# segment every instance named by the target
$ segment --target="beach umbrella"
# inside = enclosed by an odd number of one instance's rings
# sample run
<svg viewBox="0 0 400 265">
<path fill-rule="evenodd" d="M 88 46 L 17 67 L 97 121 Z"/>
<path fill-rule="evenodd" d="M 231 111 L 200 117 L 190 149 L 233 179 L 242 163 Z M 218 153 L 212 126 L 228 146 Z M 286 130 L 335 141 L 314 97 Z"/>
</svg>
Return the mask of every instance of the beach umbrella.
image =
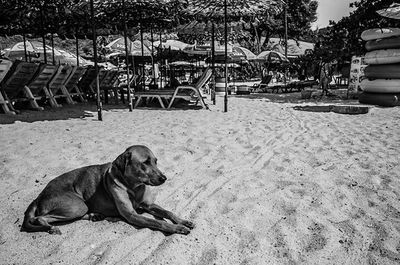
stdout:
<svg viewBox="0 0 400 265">
<path fill-rule="evenodd" d="M 144 43 L 143 46 L 143 53 L 142 50 L 142 42 L 138 40 L 133 41 L 133 43 L 128 37 L 127 39 L 127 43 L 128 55 L 132 56 L 141 57 L 151 57 L 151 51 Z M 111 42 L 105 46 L 105 47 L 111 51 L 125 53 L 125 42 L 124 38 L 121 37 Z"/>
<path fill-rule="evenodd" d="M 284 63 L 288 63 L 289 61 L 282 53 L 275 51 L 264 51 L 257 55 L 257 56 L 255 60 L 260 62 L 273 63 L 277 63 L 279 64 Z"/>
<path fill-rule="evenodd" d="M 233 51 L 236 53 L 241 55 L 245 57 L 246 60 L 254 60 L 256 59 L 256 55 L 248 49 L 244 47 L 236 46 L 237 47 L 233 47 Z"/>
<path fill-rule="evenodd" d="M 43 42 L 33 41 L 27 41 L 21 42 L 15 44 L 11 49 L 6 52 L 6 57 L 12 60 L 17 60 L 15 59 L 21 60 L 25 55 L 25 50 L 29 58 L 33 61 L 38 61 L 45 62 L 53 56 L 58 59 L 62 58 L 63 56 L 58 50 L 54 49 L 48 45 L 43 45 Z M 46 54 L 46 56 L 43 55 Z"/>
<path fill-rule="evenodd" d="M 15 59 L 21 60 L 26 56 L 24 55 L 28 55 L 28 57 L 33 57 L 31 56 L 37 57 L 38 55 L 38 51 L 34 45 L 29 41 L 24 41 L 26 42 L 19 42 L 12 46 L 10 49 L 6 50 L 5 55 L 8 58 L 12 60 L 17 60 Z"/>
<path fill-rule="evenodd" d="M 314 43 L 292 40 L 294 39 L 290 39 L 286 41 L 287 45 L 287 58 L 296 58 L 302 55 L 304 55 L 313 50 L 314 50 Z M 284 54 L 286 45 L 285 44 L 280 38 L 270 38 L 266 46 L 268 50 L 280 52 L 280 53 Z"/>
<path fill-rule="evenodd" d="M 228 55 L 228 20 L 238 20 L 244 17 L 250 18 L 254 18 L 257 14 L 261 14 L 271 7 L 281 5 L 282 1 L 266 0 L 226 0 L 222 1 L 218 0 L 193 0 L 189 2 L 188 9 L 190 14 L 195 17 L 200 17 L 207 21 L 211 19 L 218 20 L 223 20 L 224 26 L 225 59 L 227 61 Z M 227 62 L 225 61 L 225 84 L 224 107 L 224 112 L 227 112 L 228 92 L 227 84 L 228 70 Z M 228 8 L 229 10 L 229 18 L 228 15 Z"/>
<path fill-rule="evenodd" d="M 390 7 L 383 9 L 377 11 L 377 13 L 381 15 L 382 16 L 389 18 L 396 19 L 400 19 L 400 4 L 398 3 L 393 3 Z"/>
<path fill-rule="evenodd" d="M 183 50 L 187 47 L 191 45 L 178 40 L 166 40 L 165 42 L 161 42 L 161 48 L 166 49 L 170 49 L 176 51 Z M 153 44 L 154 46 L 159 47 L 160 47 L 160 41 L 154 41 Z"/>
</svg>

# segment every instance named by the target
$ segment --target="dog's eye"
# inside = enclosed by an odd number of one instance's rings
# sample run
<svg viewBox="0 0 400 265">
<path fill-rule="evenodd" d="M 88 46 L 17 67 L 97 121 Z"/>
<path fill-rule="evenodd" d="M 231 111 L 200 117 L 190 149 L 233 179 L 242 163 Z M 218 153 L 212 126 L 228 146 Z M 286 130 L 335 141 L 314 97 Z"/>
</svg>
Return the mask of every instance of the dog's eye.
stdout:
<svg viewBox="0 0 400 265">
<path fill-rule="evenodd" d="M 143 163 L 149 165 L 151 164 L 151 159 L 150 158 L 148 159 Z"/>
</svg>

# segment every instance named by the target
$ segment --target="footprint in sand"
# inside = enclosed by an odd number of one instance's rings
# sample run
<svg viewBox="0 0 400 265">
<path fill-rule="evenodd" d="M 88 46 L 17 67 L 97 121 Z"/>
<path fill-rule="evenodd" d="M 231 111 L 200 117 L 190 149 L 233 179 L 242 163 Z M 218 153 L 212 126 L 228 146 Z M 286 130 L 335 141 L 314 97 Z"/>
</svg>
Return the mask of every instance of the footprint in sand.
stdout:
<svg viewBox="0 0 400 265">
<path fill-rule="evenodd" d="M 308 227 L 309 232 L 310 230 L 310 234 L 304 249 L 307 252 L 312 252 L 317 251 L 322 249 L 326 246 L 327 242 L 327 240 L 325 236 L 324 235 L 326 229 L 324 228 L 326 227 L 321 224 L 316 222 L 314 222 L 309 226 Z"/>
<path fill-rule="evenodd" d="M 215 261 L 216 260 L 218 252 L 215 246 L 212 246 L 202 252 L 201 257 L 200 257 L 198 262 L 197 263 L 198 265 L 202 265 L 215 264 L 214 260 Z"/>
<path fill-rule="evenodd" d="M 96 247 L 93 245 L 89 246 L 92 248 L 94 248 L 92 252 L 89 254 L 88 259 L 89 260 L 91 264 L 97 264 L 104 260 L 110 251 L 111 249 L 110 244 L 109 242 L 105 242 L 100 245 Z"/>
</svg>

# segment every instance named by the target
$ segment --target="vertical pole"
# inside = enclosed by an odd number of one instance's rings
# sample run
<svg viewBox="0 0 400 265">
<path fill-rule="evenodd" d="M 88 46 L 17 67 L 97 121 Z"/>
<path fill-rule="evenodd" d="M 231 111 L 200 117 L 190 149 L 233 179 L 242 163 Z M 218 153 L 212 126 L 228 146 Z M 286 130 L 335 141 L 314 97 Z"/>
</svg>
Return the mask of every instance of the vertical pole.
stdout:
<svg viewBox="0 0 400 265">
<path fill-rule="evenodd" d="M 228 75 L 227 56 L 228 38 L 227 19 L 227 0 L 224 0 L 224 24 L 225 30 L 224 34 L 225 42 L 225 59 L 225 87 L 224 106 L 224 112 L 227 112 L 228 110 Z"/>
<path fill-rule="evenodd" d="M 125 0 L 122 0 L 123 12 L 123 17 L 124 33 L 125 53 L 126 68 L 127 74 L 127 95 L 129 110 L 131 113 L 133 109 L 132 103 L 130 89 L 130 83 L 129 64 L 129 55 L 128 46 L 127 27 L 127 21 L 126 23 L 127 17 L 125 9 Z"/>
<path fill-rule="evenodd" d="M 97 41 L 96 26 L 94 12 L 94 7 L 93 0 L 90 0 L 90 6 L 91 18 L 93 35 L 93 44 L 94 62 L 95 66 L 96 84 L 97 100 L 97 104 L 98 120 L 102 122 L 102 104 L 100 100 L 100 94 L 99 79 L 98 75 L 99 69 L 98 71 L 97 56 Z"/>
<path fill-rule="evenodd" d="M 54 37 L 52 32 L 51 34 L 51 38 L 52 52 L 52 57 L 53 65 L 57 64 L 55 62 L 55 57 L 54 42 Z"/>
<path fill-rule="evenodd" d="M 47 64 L 47 59 L 46 48 L 45 37 L 44 20 L 44 16 L 43 12 L 44 6 L 46 2 L 45 3 L 45 0 L 43 4 L 41 4 L 40 13 L 41 27 L 42 27 L 41 31 L 42 35 L 43 49 L 44 63 Z"/>
<path fill-rule="evenodd" d="M 78 68 L 79 66 L 79 48 L 78 35 L 77 37 L 78 33 L 78 28 L 76 25 L 75 30 L 75 42 L 76 54 L 77 60 L 76 58 L 77 64 Z"/>
<path fill-rule="evenodd" d="M 140 24 L 140 31 L 141 43 L 141 47 L 142 63 L 142 90 L 145 90 L 145 69 L 144 52 L 143 32 L 142 21 Z"/>
<path fill-rule="evenodd" d="M 285 2 L 284 7 L 284 16 L 285 38 L 285 56 L 287 59 L 288 47 L 288 34 L 287 17 L 287 5 Z M 287 66 L 285 66 L 284 83 L 285 86 L 287 82 Z"/>
<path fill-rule="evenodd" d="M 24 53 L 25 61 L 28 62 L 27 56 L 28 58 L 27 53 L 26 40 L 25 29 L 23 32 L 23 37 L 24 49 Z"/>
<path fill-rule="evenodd" d="M 151 53 L 152 69 L 154 85 L 156 85 L 155 76 L 155 72 L 154 55 L 154 46 L 153 41 L 154 43 L 153 28 L 153 24 L 151 24 L 150 32 L 151 36 L 150 35 L 151 39 Z"/>
<path fill-rule="evenodd" d="M 212 64 L 213 80 L 212 84 L 213 84 L 211 91 L 211 99 L 213 103 L 213 105 L 216 105 L 215 85 L 216 77 L 215 79 L 216 74 L 215 67 L 215 24 L 213 20 L 212 23 L 212 27 L 211 32 L 212 36 L 211 41 L 212 41 L 211 48 Z"/>
<path fill-rule="evenodd" d="M 162 69 L 162 54 L 163 50 L 162 45 L 162 33 L 161 28 L 159 33 L 160 45 L 160 58 L 159 56 L 160 62 L 160 88 L 162 88 L 162 76 L 163 78 Z"/>
</svg>

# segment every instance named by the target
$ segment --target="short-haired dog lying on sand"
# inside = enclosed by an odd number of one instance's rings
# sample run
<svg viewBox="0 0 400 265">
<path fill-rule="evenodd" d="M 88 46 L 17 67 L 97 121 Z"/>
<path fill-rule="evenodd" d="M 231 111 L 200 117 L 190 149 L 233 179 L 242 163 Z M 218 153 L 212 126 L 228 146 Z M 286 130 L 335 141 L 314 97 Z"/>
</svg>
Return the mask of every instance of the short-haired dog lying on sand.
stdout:
<svg viewBox="0 0 400 265">
<path fill-rule="evenodd" d="M 66 222 L 81 219 L 87 219 L 95 221 L 101 220 L 107 217 L 121 217 L 129 223 L 140 228 L 148 228 L 161 231 L 167 234 L 188 234 L 194 226 L 192 222 L 181 219 L 171 212 L 164 209 L 150 201 L 150 197 L 145 185 L 156 186 L 163 184 L 166 180 L 165 176 L 157 167 L 157 160 L 151 150 L 144 146 L 136 145 L 130 147 L 112 162 L 100 165 L 94 165 L 76 169 L 61 175 L 52 180 L 48 184 L 35 200 L 31 203 L 26 211 L 21 231 L 32 232 L 44 231 L 53 234 L 61 234 L 60 229 L 50 224 L 56 222 Z M 149 213 L 161 220 L 146 217 L 138 214 L 137 209 Z M 170 219 L 173 223 L 166 222 L 163 218 Z"/>
</svg>

